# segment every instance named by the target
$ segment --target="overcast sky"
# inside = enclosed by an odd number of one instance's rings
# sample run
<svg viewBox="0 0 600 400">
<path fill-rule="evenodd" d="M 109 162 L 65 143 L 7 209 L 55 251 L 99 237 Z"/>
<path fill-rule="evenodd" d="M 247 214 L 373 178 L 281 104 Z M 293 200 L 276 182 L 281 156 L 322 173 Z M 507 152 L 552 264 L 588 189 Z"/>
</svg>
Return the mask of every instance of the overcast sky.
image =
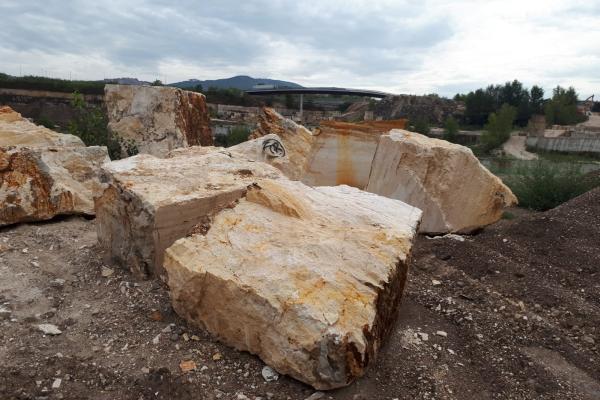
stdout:
<svg viewBox="0 0 600 400">
<path fill-rule="evenodd" d="M 332 86 L 377 89 L 397 93 L 437 93 L 450 96 L 492 83 L 500 83 L 517 78 L 527 85 L 538 84 L 548 89 L 558 84 L 575 86 L 582 96 L 600 93 L 600 0 L 429 0 L 410 1 L 394 0 L 292 0 L 180 0 L 0 0 L 0 71 L 15 75 L 29 74 L 78 79 L 97 79 L 128 76 L 146 80 L 160 79 L 167 82 L 191 79 L 213 79 L 241 75 L 288 80 L 307 86 Z"/>
</svg>

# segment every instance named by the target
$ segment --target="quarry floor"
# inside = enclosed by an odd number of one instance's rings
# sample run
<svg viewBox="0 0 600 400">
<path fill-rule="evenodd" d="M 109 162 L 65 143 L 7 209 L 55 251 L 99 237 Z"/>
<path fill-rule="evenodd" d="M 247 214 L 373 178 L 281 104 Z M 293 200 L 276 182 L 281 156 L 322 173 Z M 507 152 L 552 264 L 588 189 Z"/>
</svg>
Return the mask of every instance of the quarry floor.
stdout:
<svg viewBox="0 0 600 400">
<path fill-rule="evenodd" d="M 366 376 L 346 388 L 325 393 L 322 399 L 600 399 L 600 188 L 547 213 L 515 213 L 516 219 L 502 221 L 460 241 L 452 238 L 431 239 L 420 235 L 414 250 L 412 266 L 395 330 Z M 304 399 L 316 393 L 312 388 L 284 376 L 273 382 L 265 382 L 261 374 L 264 364 L 254 356 L 225 347 L 202 330 L 191 328 L 170 309 L 166 287 L 154 281 L 136 281 L 128 272 L 104 264 L 96 240 L 94 221 L 75 217 L 44 223 L 26 224 L 0 229 L 0 399 Z M 43 335 L 36 326 L 43 323 L 54 324 L 63 332 L 55 336 Z M 179 362 L 192 360 L 197 365 L 194 371 L 182 373 Z"/>
</svg>

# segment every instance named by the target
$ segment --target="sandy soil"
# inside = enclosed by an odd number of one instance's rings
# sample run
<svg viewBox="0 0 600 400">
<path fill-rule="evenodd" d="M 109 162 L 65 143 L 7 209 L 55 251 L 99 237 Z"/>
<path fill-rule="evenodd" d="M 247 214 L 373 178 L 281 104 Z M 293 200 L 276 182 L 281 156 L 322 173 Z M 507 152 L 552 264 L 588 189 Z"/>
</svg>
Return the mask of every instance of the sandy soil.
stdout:
<svg viewBox="0 0 600 400">
<path fill-rule="evenodd" d="M 257 357 L 232 350 L 211 338 L 206 332 L 188 327 L 170 308 L 167 289 L 155 281 L 135 281 L 129 273 L 104 264 L 96 240 L 94 221 L 75 217 L 46 223 L 25 224 L 0 230 L 0 399 L 303 399 L 308 398 L 343 399 L 600 399 L 600 188 L 554 210 L 539 214 L 520 213 L 516 219 L 503 221 L 461 241 L 449 237 L 436 239 L 420 237 L 415 247 L 413 264 L 396 328 L 376 363 L 363 378 L 344 389 L 319 394 L 309 387 L 282 375 L 276 382 L 266 382 L 260 373 L 264 365 Z M 44 335 L 38 324 L 55 324 L 62 332 L 57 335 Z M 179 368 L 182 361 L 193 361 L 197 369 L 186 373 Z"/>
</svg>

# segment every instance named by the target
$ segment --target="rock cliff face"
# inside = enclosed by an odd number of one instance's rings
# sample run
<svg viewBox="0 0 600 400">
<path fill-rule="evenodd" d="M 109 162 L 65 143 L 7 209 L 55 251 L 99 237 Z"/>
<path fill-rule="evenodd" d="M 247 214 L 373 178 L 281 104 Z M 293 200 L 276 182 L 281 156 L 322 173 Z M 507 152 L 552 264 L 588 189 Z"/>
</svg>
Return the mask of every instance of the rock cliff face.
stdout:
<svg viewBox="0 0 600 400">
<path fill-rule="evenodd" d="M 468 148 L 408 131 L 392 130 L 390 133 L 381 137 L 373 161 L 367 191 L 403 201 L 423 210 L 422 232 L 435 233 L 458 232 L 468 232 L 492 223 L 500 219 L 504 207 L 516 204 L 517 200 L 509 188 L 483 166 Z"/>
<path fill-rule="evenodd" d="M 191 92 L 171 87 L 156 86 L 114 85 L 105 85 L 105 101 L 109 122 L 108 126 L 109 130 L 123 141 L 122 150 L 122 156 L 129 156 L 127 146 L 135 147 L 138 152 L 163 157 L 170 151 L 176 148 L 200 145 L 206 146 L 212 144 L 212 138 L 209 115 L 204 96 L 199 93 Z"/>
<path fill-rule="evenodd" d="M 229 150 L 201 147 L 174 150 L 168 158 L 163 159 L 148 155 L 140 155 L 109 163 L 103 167 L 102 178 L 107 186 L 95 200 L 96 218 L 99 243 L 106 249 L 108 257 L 139 276 L 161 275 L 164 250 L 176 240 L 203 226 L 214 213 L 230 205 L 244 195 L 248 186 L 258 177 L 267 177 L 277 178 L 283 176 L 278 170 L 264 163 L 254 162 Z"/>
<path fill-rule="evenodd" d="M 314 141 L 314 137 L 310 131 L 303 126 L 283 117 L 271 108 L 263 108 L 262 112 L 259 118 L 257 129 L 252 133 L 251 138 L 258 138 L 266 135 L 273 134 L 277 135 L 280 139 L 285 149 L 290 164 L 286 173 L 290 179 L 299 180 L 304 176 L 312 149 Z"/>
<path fill-rule="evenodd" d="M 235 206 L 217 213 L 205 231 L 177 241 L 166 251 L 165 264 L 174 310 L 192 323 L 205 328 L 233 347 L 256 354 L 281 373 L 290 375 L 319 389 L 330 389 L 347 385 L 362 375 L 373 362 L 395 319 L 406 277 L 412 244 L 421 214 L 419 210 L 403 203 L 345 186 L 311 188 L 297 181 L 257 179 Z"/>
<path fill-rule="evenodd" d="M 448 116 L 453 115 L 458 116 L 465 112 L 462 104 L 453 100 L 443 98 L 433 95 L 424 96 L 406 95 L 399 95 L 386 98 L 377 103 L 374 110 L 374 115 L 386 119 L 408 118 L 412 122 L 420 118 L 424 118 L 431 123 L 439 124 L 443 124 Z"/>
<path fill-rule="evenodd" d="M 101 187 L 98 176 L 101 164 L 109 160 L 106 147 L 85 147 L 79 138 L 71 135 L 64 135 L 36 125 L 24 119 L 20 115 L 9 108 L 3 106 L 0 110 L 0 226 L 29 221 L 46 220 L 60 214 L 84 214 L 93 215 L 94 211 L 92 194 Z"/>
</svg>

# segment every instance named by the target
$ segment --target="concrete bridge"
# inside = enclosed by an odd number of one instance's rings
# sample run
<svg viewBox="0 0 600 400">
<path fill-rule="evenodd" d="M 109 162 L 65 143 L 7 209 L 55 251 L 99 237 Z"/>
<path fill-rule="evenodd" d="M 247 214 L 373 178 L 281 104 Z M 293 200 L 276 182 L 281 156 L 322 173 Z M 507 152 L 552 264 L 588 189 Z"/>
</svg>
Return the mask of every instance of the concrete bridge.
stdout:
<svg viewBox="0 0 600 400">
<path fill-rule="evenodd" d="M 393 96 L 393 94 L 384 92 L 371 90 L 353 89 L 329 87 L 314 87 L 310 88 L 279 88 L 257 89 L 246 90 L 245 93 L 251 95 L 273 95 L 296 94 L 300 95 L 300 117 L 302 117 L 303 109 L 303 94 L 318 94 L 341 95 L 359 96 L 375 98 L 384 98 L 389 96 Z"/>
</svg>

